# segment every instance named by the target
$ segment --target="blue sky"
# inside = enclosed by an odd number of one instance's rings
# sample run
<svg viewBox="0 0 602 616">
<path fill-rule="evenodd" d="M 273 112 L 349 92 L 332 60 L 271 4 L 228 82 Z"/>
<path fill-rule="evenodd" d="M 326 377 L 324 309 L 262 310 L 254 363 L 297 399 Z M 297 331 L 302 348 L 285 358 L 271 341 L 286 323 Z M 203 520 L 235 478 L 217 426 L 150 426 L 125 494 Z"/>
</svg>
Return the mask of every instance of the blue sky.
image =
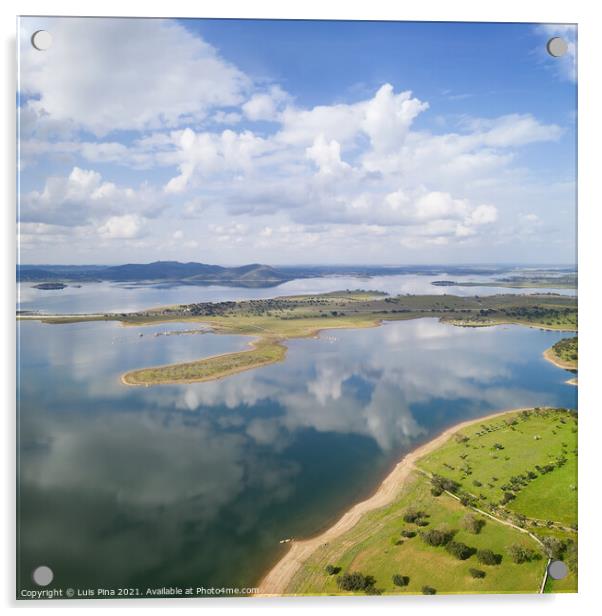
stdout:
<svg viewBox="0 0 602 616">
<path fill-rule="evenodd" d="M 573 27 L 512 24 L 191 20 L 24 18 L 20 27 L 20 250 L 23 263 L 109 263 L 171 259 L 224 263 L 443 263 L 498 262 L 573 263 L 575 248 L 575 137 L 576 103 L 575 60 L 576 33 Z M 545 42 L 553 35 L 563 35 L 570 43 L 568 56 L 557 60 L 545 54 Z M 35 51 L 28 42 L 32 31 L 42 28 L 52 32 L 54 45 L 46 52 Z"/>
</svg>

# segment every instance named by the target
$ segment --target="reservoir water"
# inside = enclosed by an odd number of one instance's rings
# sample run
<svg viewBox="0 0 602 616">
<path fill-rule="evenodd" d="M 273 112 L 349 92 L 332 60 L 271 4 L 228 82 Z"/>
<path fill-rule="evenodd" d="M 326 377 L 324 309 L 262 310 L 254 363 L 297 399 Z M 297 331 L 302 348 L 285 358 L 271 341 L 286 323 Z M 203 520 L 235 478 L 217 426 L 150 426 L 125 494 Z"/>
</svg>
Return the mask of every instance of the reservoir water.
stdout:
<svg viewBox="0 0 602 616">
<path fill-rule="evenodd" d="M 313 293 L 323 293 L 348 289 L 360 289 L 381 291 L 393 295 L 409 293 L 435 295 L 450 294 L 466 296 L 517 293 L 544 293 L 553 292 L 565 295 L 576 295 L 576 289 L 539 288 L 535 289 L 516 289 L 501 287 L 449 287 L 432 285 L 437 280 L 457 280 L 479 282 L 490 281 L 491 277 L 474 275 L 461 277 L 442 274 L 437 276 L 404 274 L 400 275 L 366 277 L 332 276 L 317 278 L 296 279 L 273 287 L 251 289 L 240 287 L 213 285 L 201 285 L 125 283 L 102 282 L 68 286 L 59 290 L 48 290 L 36 289 L 33 283 L 18 283 L 17 308 L 23 310 L 33 310 L 48 313 L 72 313 L 127 312 L 157 306 L 203 302 L 233 301 L 245 299 L 271 298 L 280 296 Z"/>
<path fill-rule="evenodd" d="M 391 323 L 371 329 L 322 332 L 319 339 L 291 340 L 286 361 L 210 383 L 140 388 L 123 386 L 119 377 L 124 370 L 202 357 L 242 348 L 250 339 L 203 333 L 164 334 L 193 329 L 189 323 L 130 328 L 109 322 L 52 325 L 19 321 L 19 401 L 18 586 L 31 587 L 31 570 L 42 564 L 52 567 L 55 577 L 50 587 L 157 587 L 162 586 L 253 587 L 284 550 L 281 538 L 310 536 L 334 521 L 344 510 L 373 491 L 402 454 L 459 421 L 501 409 L 537 405 L 576 407 L 577 388 L 564 383 L 571 375 L 544 360 L 541 353 L 564 334 L 516 326 L 461 328 L 439 323 L 435 318 Z M 144 301 L 135 292 L 133 304 Z"/>
</svg>

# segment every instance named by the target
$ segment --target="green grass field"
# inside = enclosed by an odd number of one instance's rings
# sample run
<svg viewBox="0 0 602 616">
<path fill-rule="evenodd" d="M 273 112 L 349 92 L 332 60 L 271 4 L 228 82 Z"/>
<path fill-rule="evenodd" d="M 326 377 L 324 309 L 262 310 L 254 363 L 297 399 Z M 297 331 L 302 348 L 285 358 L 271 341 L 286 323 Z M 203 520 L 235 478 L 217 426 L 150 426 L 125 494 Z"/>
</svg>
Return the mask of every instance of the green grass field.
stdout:
<svg viewBox="0 0 602 616">
<path fill-rule="evenodd" d="M 576 540 L 577 532 L 566 526 L 576 523 L 576 416 L 568 411 L 546 409 L 523 413 L 510 413 L 502 417 L 474 424 L 419 461 L 410 481 L 392 505 L 365 514 L 358 524 L 341 536 L 316 550 L 296 573 L 286 591 L 293 594 L 350 594 L 339 589 L 337 575 L 357 571 L 375 578 L 374 589 L 387 593 L 421 593 L 423 586 L 430 586 L 440 593 L 494 592 L 498 593 L 539 592 L 548 558 L 548 550 L 524 531 L 529 531 L 541 540 L 552 537 L 567 544 Z M 480 564 L 474 554 L 465 560 L 458 560 L 443 548 L 427 545 L 420 535 L 410 538 L 401 536 L 403 530 L 418 532 L 430 529 L 445 529 L 454 531 L 453 541 L 478 549 L 489 549 L 502 557 L 499 565 Z M 456 496 L 474 495 L 473 502 L 461 502 L 445 491 L 436 497 L 430 477 L 432 473 L 457 482 Z M 575 592 L 577 574 L 573 570 L 565 580 L 548 582 L 547 589 L 551 592 Z M 532 560 L 516 565 L 508 550 L 514 544 L 521 545 L 539 555 Z M 411 508 L 421 510 L 428 525 L 422 527 L 404 521 L 403 516 Z M 477 535 L 464 528 L 464 519 L 469 513 L 486 522 Z M 519 486 L 515 478 L 538 466 L 547 471 Z M 396 574 L 410 578 L 407 586 L 397 587 L 391 578 Z M 509 505 L 500 505 L 506 491 L 517 495 Z M 473 578 L 469 571 L 472 567 L 485 572 L 485 578 Z M 341 568 L 340 574 L 330 575 L 325 571 L 328 565 Z M 479 514 L 472 506 L 494 515 L 495 519 Z M 523 530 L 503 524 L 501 520 L 511 522 Z"/>
</svg>

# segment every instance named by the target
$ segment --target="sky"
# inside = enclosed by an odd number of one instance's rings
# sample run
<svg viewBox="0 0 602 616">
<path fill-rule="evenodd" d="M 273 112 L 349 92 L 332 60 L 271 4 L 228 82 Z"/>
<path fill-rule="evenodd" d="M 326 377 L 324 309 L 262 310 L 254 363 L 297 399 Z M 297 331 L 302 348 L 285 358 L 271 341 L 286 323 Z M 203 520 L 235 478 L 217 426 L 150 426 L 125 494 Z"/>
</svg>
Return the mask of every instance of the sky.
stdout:
<svg viewBox="0 0 602 616">
<path fill-rule="evenodd" d="M 225 20 L 185 20 L 29 17 L 20 19 L 18 91 L 19 257 L 22 263 L 98 264 L 173 260 L 225 264 L 420 264 L 499 263 L 574 264 L 576 257 L 576 28 L 569 25 Z M 545 50 L 551 36 L 563 36 L 570 46 L 564 58 L 552 58 Z M 33 31 L 48 30 L 54 39 L 48 51 L 38 51 L 29 42 Z"/>
</svg>

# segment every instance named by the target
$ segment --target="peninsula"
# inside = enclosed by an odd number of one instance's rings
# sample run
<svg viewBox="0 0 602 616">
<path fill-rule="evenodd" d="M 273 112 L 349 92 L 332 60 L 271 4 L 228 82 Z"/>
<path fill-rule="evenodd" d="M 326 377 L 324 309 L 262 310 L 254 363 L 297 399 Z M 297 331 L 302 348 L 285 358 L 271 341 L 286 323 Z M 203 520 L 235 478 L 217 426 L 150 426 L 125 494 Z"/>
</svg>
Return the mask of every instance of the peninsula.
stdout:
<svg viewBox="0 0 602 616">
<path fill-rule="evenodd" d="M 124 325 L 140 326 L 168 322 L 203 322 L 215 333 L 244 335 L 252 338 L 249 350 L 203 358 L 196 361 L 129 371 L 122 376 L 122 383 L 129 385 L 150 385 L 200 382 L 219 379 L 243 371 L 253 369 L 283 360 L 286 355 L 285 341 L 289 339 L 312 337 L 327 329 L 375 327 L 387 321 L 434 317 L 452 325 L 468 327 L 480 327 L 503 324 L 517 324 L 553 330 L 577 331 L 577 305 L 576 298 L 554 294 L 505 295 L 461 297 L 450 295 L 405 295 L 391 296 L 378 291 L 346 290 L 322 294 L 287 296 L 270 299 L 201 303 L 163 307 L 128 313 L 112 313 L 81 315 L 17 315 L 23 319 L 35 319 L 54 324 L 103 320 L 120 322 Z"/>
</svg>

